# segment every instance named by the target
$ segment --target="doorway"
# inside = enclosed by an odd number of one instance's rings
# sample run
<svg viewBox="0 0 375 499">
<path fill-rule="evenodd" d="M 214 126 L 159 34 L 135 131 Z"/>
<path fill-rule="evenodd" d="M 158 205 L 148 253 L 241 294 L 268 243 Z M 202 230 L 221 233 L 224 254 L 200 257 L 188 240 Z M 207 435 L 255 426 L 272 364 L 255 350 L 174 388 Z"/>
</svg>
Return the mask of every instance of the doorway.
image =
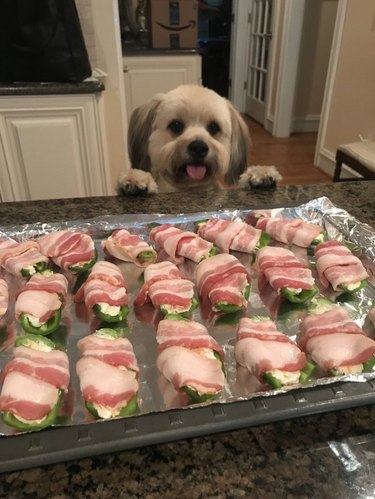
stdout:
<svg viewBox="0 0 375 499">
<path fill-rule="evenodd" d="M 232 0 L 204 0 L 199 2 L 198 42 L 200 55 L 202 60 L 202 85 L 215 91 L 220 95 L 227 98 L 229 90 L 229 69 L 230 55 L 231 33 Z"/>
<path fill-rule="evenodd" d="M 246 4 L 236 0 L 234 4 L 234 26 L 232 34 L 231 74 L 232 84 L 230 91 L 230 99 L 239 110 L 251 116 L 275 136 L 286 137 L 293 133 L 318 131 L 338 5 L 338 0 L 305 0 L 299 3 L 299 10 L 291 0 L 281 3 L 270 0 L 251 0 Z M 245 57 L 239 59 L 240 50 Z M 246 83 L 241 86 L 241 79 Z"/>
<path fill-rule="evenodd" d="M 249 47 L 248 70 L 246 86 L 245 109 L 245 113 L 260 123 L 264 124 L 266 109 L 266 88 L 268 79 L 267 76 L 271 41 L 272 37 L 272 22 L 273 0 L 253 0 L 249 15 Z"/>
</svg>

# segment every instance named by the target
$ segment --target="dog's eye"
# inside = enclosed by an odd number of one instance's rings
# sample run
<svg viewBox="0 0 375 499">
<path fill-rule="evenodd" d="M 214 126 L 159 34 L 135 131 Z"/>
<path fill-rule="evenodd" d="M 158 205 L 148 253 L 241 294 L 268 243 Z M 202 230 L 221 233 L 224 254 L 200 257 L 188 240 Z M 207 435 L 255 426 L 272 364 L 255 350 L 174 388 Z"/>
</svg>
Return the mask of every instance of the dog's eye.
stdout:
<svg viewBox="0 0 375 499">
<path fill-rule="evenodd" d="M 184 129 L 184 123 L 178 120 L 174 120 L 169 123 L 168 127 L 174 134 L 178 135 L 182 133 Z"/>
<path fill-rule="evenodd" d="M 218 124 L 216 122 L 212 121 L 207 126 L 207 131 L 213 136 L 220 132 L 220 128 Z"/>
</svg>

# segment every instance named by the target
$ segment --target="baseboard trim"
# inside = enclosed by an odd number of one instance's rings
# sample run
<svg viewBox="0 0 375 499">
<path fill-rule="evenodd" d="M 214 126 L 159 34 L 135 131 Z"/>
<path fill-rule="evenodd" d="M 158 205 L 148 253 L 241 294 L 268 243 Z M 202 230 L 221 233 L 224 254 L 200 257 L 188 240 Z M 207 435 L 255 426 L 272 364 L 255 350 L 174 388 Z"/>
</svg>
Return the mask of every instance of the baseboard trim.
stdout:
<svg viewBox="0 0 375 499">
<path fill-rule="evenodd" d="M 335 156 L 332 152 L 325 148 L 321 148 L 318 153 L 318 157 L 316 165 L 319 169 L 333 178 L 334 174 L 335 167 L 336 165 Z M 362 177 L 358 173 L 354 171 L 349 167 L 343 163 L 342 167 L 341 178 L 351 178 L 356 179 Z"/>
<path fill-rule="evenodd" d="M 320 120 L 320 115 L 307 115 L 303 117 L 296 117 L 292 119 L 291 129 L 293 133 L 303 133 L 318 132 L 319 128 Z"/>
</svg>

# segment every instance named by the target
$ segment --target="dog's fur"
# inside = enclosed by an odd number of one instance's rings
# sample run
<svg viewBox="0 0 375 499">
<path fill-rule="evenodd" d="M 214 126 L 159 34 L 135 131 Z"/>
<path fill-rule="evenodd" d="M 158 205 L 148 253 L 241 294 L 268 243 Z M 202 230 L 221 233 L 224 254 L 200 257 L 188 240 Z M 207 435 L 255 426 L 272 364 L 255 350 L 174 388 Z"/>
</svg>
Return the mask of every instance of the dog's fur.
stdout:
<svg viewBox="0 0 375 499">
<path fill-rule="evenodd" d="M 245 186 L 256 176 L 259 184 L 259 173 L 248 171 L 247 162 L 251 142 L 248 128 L 241 116 L 229 101 L 208 88 L 196 85 L 182 85 L 164 94 L 158 94 L 150 101 L 135 110 L 132 114 L 129 125 L 128 136 L 129 159 L 133 168 L 119 179 L 119 192 L 125 194 L 181 191 L 214 187 L 223 188 L 237 184 L 241 176 L 241 187 Z M 260 174 L 265 184 L 279 181 L 278 171 L 272 168 Z"/>
</svg>

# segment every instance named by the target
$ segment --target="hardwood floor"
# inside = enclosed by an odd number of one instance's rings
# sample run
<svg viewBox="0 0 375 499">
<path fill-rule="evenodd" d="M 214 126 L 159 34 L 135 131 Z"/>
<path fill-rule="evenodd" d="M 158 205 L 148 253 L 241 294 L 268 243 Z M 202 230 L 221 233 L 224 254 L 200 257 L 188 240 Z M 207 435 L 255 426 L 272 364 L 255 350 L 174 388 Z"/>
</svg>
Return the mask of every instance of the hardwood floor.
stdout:
<svg viewBox="0 0 375 499">
<path fill-rule="evenodd" d="M 294 134 L 287 138 L 275 138 L 258 123 L 244 114 L 244 118 L 249 128 L 252 140 L 252 148 L 250 152 L 249 165 L 274 165 L 283 177 L 279 185 L 306 184 L 331 183 L 332 179 L 326 174 L 313 164 L 317 137 L 317 133 L 306 133 Z"/>
</svg>

